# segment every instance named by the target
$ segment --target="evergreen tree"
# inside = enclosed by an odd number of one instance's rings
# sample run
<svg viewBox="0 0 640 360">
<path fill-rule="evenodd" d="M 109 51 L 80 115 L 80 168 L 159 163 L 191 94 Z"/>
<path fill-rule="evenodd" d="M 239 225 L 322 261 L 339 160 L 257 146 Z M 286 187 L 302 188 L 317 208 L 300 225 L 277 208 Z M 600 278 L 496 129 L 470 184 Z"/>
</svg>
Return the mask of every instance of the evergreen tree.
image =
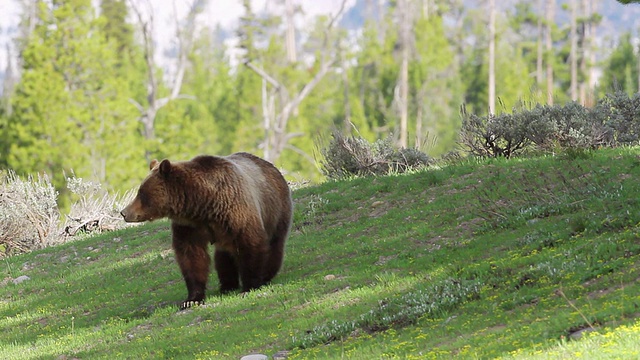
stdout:
<svg viewBox="0 0 640 360">
<path fill-rule="evenodd" d="M 103 33 L 107 41 L 111 40 L 115 42 L 117 52 L 122 56 L 133 56 L 136 49 L 134 45 L 133 30 L 133 26 L 126 21 L 128 13 L 128 9 L 124 0 L 101 0 L 101 15 L 104 20 L 102 26 Z M 120 58 L 121 62 L 124 59 Z"/>
<path fill-rule="evenodd" d="M 496 25 L 497 30 L 496 49 L 496 69 L 501 69 L 496 74 L 496 95 L 499 103 L 496 107 L 496 113 L 509 111 L 523 101 L 536 96 L 531 92 L 535 87 L 535 77 L 529 76 L 534 70 L 530 69 L 523 55 L 527 52 L 516 43 L 511 42 L 513 29 L 504 18 L 499 18 Z M 466 87 L 465 92 L 465 103 L 470 112 L 478 114 L 487 114 L 487 103 L 486 80 L 488 69 L 488 61 L 485 54 L 486 40 L 479 36 L 473 46 L 469 50 L 468 56 L 463 66 L 463 83 Z M 482 34 L 485 25 L 475 20 L 474 12 L 470 12 L 469 23 L 474 34 Z"/>
<path fill-rule="evenodd" d="M 233 118 L 233 80 L 230 75 L 230 69 L 223 52 L 222 44 L 216 43 L 216 35 L 219 29 L 214 32 L 205 27 L 196 37 L 192 50 L 188 57 L 188 65 L 182 87 L 185 93 L 192 94 L 190 98 L 169 103 L 158 116 L 157 123 L 157 139 L 161 144 L 154 156 L 160 158 L 169 157 L 177 159 L 186 159 L 202 153 L 217 154 L 226 154 L 232 152 L 233 136 L 235 129 Z"/>
<path fill-rule="evenodd" d="M 22 56 L 22 77 L 12 101 L 14 111 L 2 136 L 4 141 L 11 144 L 7 156 L 7 165 L 20 174 L 47 172 L 52 178 L 52 182 L 63 194 L 64 199 L 64 175 L 73 172 L 78 176 L 97 180 L 108 187 L 121 190 L 133 185 L 127 182 L 130 177 L 129 162 L 139 148 L 134 137 L 136 125 L 132 112 L 133 108 L 127 101 L 127 87 L 123 79 L 115 76 L 116 52 L 108 44 L 99 29 L 90 0 L 74 0 L 50 4 L 41 1 L 38 5 L 39 22 L 25 46 Z"/>
<path fill-rule="evenodd" d="M 395 46 L 396 36 L 393 32 L 385 32 L 383 37 L 382 32 L 392 20 L 388 12 L 375 19 L 367 19 L 364 26 L 363 33 L 359 40 L 358 48 L 361 49 L 355 56 L 357 66 L 353 68 L 354 90 L 358 102 L 354 109 L 361 109 L 363 121 L 354 116 L 354 124 L 362 137 L 370 141 L 386 137 L 395 130 L 397 115 L 392 108 L 394 93 L 398 70 L 398 65 L 393 56 L 393 50 Z"/>
<path fill-rule="evenodd" d="M 427 151 L 432 155 L 440 155 L 455 148 L 456 135 L 460 126 L 460 118 L 457 110 L 463 101 L 462 86 L 460 81 L 459 70 L 453 54 L 453 46 L 446 37 L 443 17 L 441 11 L 431 11 L 427 14 L 422 12 L 415 25 L 415 49 L 416 53 L 410 65 L 411 92 L 413 101 L 412 114 L 415 124 L 411 129 L 415 139 L 414 146 Z"/>
<path fill-rule="evenodd" d="M 603 74 L 599 87 L 601 95 L 618 91 L 623 91 L 631 96 L 638 91 L 640 84 L 638 84 L 639 75 L 638 64 L 639 59 L 632 43 L 630 34 L 626 33 L 619 39 L 618 44 L 605 62 Z"/>
<path fill-rule="evenodd" d="M 229 134 L 227 138 L 232 141 L 231 148 L 235 151 L 241 150 L 245 151 L 258 149 L 260 140 L 264 133 L 261 121 L 262 117 L 261 95 L 262 81 L 252 70 L 242 65 L 254 61 L 260 57 L 256 48 L 256 36 L 260 35 L 259 21 L 253 11 L 250 0 L 243 0 L 244 13 L 240 18 L 240 23 L 237 32 L 240 39 L 239 47 L 242 51 L 236 71 L 232 103 L 233 117 L 227 120 L 226 128 Z"/>
<path fill-rule="evenodd" d="M 252 101 L 254 117 L 242 118 L 247 123 L 239 125 L 236 140 L 245 142 L 253 140 L 259 146 L 267 160 L 290 167 L 297 168 L 304 159 L 311 159 L 310 153 L 295 145 L 298 137 L 307 136 L 314 132 L 298 131 L 298 129 L 313 129 L 303 111 L 308 98 L 313 97 L 316 88 L 331 68 L 335 58 L 335 39 L 334 30 L 337 14 L 331 17 L 323 16 L 317 17 L 311 28 L 306 30 L 308 40 L 302 47 L 314 59 L 313 63 L 297 62 L 292 64 L 288 61 L 280 17 L 274 14 L 260 18 L 261 29 L 260 33 L 253 33 L 255 44 L 246 44 L 253 49 L 253 57 L 244 60 L 245 67 L 253 72 L 254 79 L 258 80 L 258 96 L 250 97 L 243 97 L 241 101 Z M 256 23 L 250 12 L 250 7 L 246 6 L 247 11 L 244 23 L 249 29 L 240 32 L 249 33 L 251 23 Z M 246 80 L 251 78 L 239 71 L 239 79 Z M 243 86 L 242 91 L 256 91 Z M 309 162 L 304 168 L 309 169 L 313 165 Z M 256 44 L 267 44 L 258 48 Z"/>
</svg>

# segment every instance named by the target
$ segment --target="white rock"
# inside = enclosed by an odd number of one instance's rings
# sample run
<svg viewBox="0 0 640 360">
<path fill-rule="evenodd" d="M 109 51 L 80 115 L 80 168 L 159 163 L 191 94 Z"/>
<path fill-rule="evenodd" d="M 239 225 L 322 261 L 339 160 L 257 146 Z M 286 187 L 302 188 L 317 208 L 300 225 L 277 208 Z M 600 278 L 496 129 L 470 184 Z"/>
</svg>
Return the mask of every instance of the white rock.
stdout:
<svg viewBox="0 0 640 360">
<path fill-rule="evenodd" d="M 25 281 L 30 280 L 30 277 L 26 276 L 27 275 L 22 275 L 12 280 L 14 284 L 19 284 Z"/>
<path fill-rule="evenodd" d="M 268 356 L 261 354 L 250 354 L 252 355 L 247 355 L 242 357 L 241 360 L 268 360 Z"/>
</svg>

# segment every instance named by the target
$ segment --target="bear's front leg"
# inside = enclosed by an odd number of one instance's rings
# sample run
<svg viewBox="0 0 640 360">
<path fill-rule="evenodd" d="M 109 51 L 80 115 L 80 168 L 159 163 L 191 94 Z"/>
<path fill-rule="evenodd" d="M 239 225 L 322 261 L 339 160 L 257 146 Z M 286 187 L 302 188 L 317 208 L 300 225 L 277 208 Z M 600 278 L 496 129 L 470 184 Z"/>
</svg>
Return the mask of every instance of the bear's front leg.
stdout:
<svg viewBox="0 0 640 360">
<path fill-rule="evenodd" d="M 183 277 L 185 281 L 188 293 L 187 299 L 179 305 L 181 310 L 197 305 L 204 304 L 205 291 L 209 273 L 211 259 L 208 251 L 208 247 L 210 234 L 206 229 L 172 224 L 173 247 L 175 252 L 176 259 L 180 267 Z"/>
</svg>

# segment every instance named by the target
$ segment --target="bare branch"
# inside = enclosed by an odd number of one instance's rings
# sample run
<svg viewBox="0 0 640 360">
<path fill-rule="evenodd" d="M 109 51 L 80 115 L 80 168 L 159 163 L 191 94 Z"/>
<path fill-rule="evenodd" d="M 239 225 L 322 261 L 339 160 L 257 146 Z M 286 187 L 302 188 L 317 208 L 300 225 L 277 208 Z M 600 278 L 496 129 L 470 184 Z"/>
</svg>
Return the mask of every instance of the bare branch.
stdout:
<svg viewBox="0 0 640 360">
<path fill-rule="evenodd" d="M 329 30 L 334 27 L 334 23 L 340 18 L 345 8 L 345 7 L 347 0 L 343 0 L 341 4 L 338 12 L 332 17 L 331 18 L 327 28 Z"/>
<path fill-rule="evenodd" d="M 308 158 L 308 156 L 288 143 L 292 138 L 305 135 L 301 133 L 286 133 L 287 125 L 294 111 L 319 83 L 322 79 L 331 69 L 335 62 L 335 54 L 329 50 L 330 33 L 345 9 L 346 0 L 343 0 L 339 10 L 336 14 L 330 17 L 328 25 L 324 32 L 324 37 L 320 56 L 318 60 L 320 64 L 319 69 L 310 81 L 304 85 L 300 91 L 292 98 L 290 98 L 286 87 L 272 76 L 248 60 L 243 64 L 260 76 L 263 80 L 262 86 L 263 120 L 265 132 L 263 141 L 264 157 L 270 161 L 274 162 L 285 148 L 293 150 Z M 274 102 L 275 94 L 267 94 L 266 83 L 270 84 L 279 96 L 281 108 L 274 117 L 269 110 Z"/>
<path fill-rule="evenodd" d="M 322 79 L 328 72 L 331 68 L 334 62 L 333 60 L 322 64 L 320 69 L 315 75 L 313 79 L 305 85 L 301 91 L 297 94 L 295 98 L 287 103 L 282 110 L 282 114 L 290 115 L 290 114 L 313 89 Z"/>
<path fill-rule="evenodd" d="M 208 0 L 194 0 L 184 21 L 184 26 L 182 26 L 177 14 L 177 8 L 174 1 L 173 5 L 178 53 L 175 76 L 170 87 L 170 94 L 166 97 L 158 98 L 159 86 L 155 71 L 157 67 L 154 58 L 155 51 L 153 37 L 153 9 L 150 0 L 144 0 L 149 14 L 145 17 L 141 10 L 141 6 L 134 4 L 134 0 L 128 0 L 131 8 L 135 14 L 141 27 L 145 61 L 147 68 L 147 104 L 143 105 L 134 100 L 129 100 L 140 112 L 139 120 L 143 125 L 143 136 L 148 139 L 154 138 L 155 119 L 158 111 L 172 100 L 182 98 L 194 99 L 195 97 L 188 95 L 180 94 L 181 89 L 187 65 L 187 57 L 192 48 L 195 29 L 196 18 Z"/>
<path fill-rule="evenodd" d="M 147 74 L 148 78 L 147 89 L 147 98 L 151 104 L 157 91 L 157 81 L 154 70 L 154 60 L 153 58 L 155 51 L 152 32 L 154 27 L 154 19 L 151 4 L 147 1 L 145 2 L 147 6 L 149 14 L 148 16 L 148 20 L 145 19 L 139 7 L 131 0 L 129 2 L 129 3 L 138 20 L 142 33 L 143 46 L 145 63 L 147 67 Z"/>
<path fill-rule="evenodd" d="M 299 137 L 304 136 L 304 133 L 299 132 L 295 133 L 289 133 L 284 136 L 285 142 L 287 142 L 292 139 L 296 137 Z"/>
<path fill-rule="evenodd" d="M 316 163 L 315 159 L 311 156 L 299 148 L 295 146 L 290 144 L 286 144 L 285 147 L 286 148 L 291 150 L 299 154 L 308 161 L 312 164 L 315 165 Z"/>
<path fill-rule="evenodd" d="M 130 98 L 129 97 L 129 102 L 135 106 L 140 112 L 144 112 L 144 107 L 134 99 Z"/>
<path fill-rule="evenodd" d="M 271 84 L 274 88 L 279 89 L 284 87 L 276 80 L 268 74 L 263 70 L 259 68 L 249 61 L 245 61 L 244 64 L 246 66 L 255 72 L 265 80 Z"/>
<path fill-rule="evenodd" d="M 176 99 L 180 92 L 184 77 L 187 65 L 187 57 L 193 46 L 193 39 L 195 35 L 196 16 L 200 13 L 206 2 L 206 0 L 195 0 L 189 7 L 189 11 L 184 20 L 183 26 L 181 26 L 177 13 L 177 9 L 174 0 L 173 4 L 175 17 L 176 31 L 176 35 L 178 43 L 178 55 L 176 73 L 171 90 L 170 99 Z"/>
</svg>

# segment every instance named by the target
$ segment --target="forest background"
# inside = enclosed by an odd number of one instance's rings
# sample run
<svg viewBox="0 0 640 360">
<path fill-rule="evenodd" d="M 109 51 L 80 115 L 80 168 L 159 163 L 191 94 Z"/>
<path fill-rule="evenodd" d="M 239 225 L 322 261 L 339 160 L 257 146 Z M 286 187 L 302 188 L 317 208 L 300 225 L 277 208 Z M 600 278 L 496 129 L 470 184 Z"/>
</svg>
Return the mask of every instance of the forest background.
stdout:
<svg viewBox="0 0 640 360">
<path fill-rule="evenodd" d="M 572 101 L 591 107 L 606 93 L 618 90 L 631 94 L 640 91 L 640 55 L 636 25 L 622 27 L 624 14 L 640 13 L 640 5 L 630 4 L 613 22 L 618 25 L 614 34 L 605 26 L 610 6 L 622 6 L 613 0 L 525 1 L 463 0 L 360 0 L 348 6 L 340 0 L 332 13 L 305 17 L 305 1 L 273 0 L 268 8 L 255 9 L 249 0 L 239 0 L 244 10 L 238 25 L 231 29 L 218 26 L 199 26 L 199 18 L 210 3 L 206 0 L 189 1 L 188 11 L 174 17 L 175 30 L 170 39 L 158 39 L 154 29 L 163 24 L 155 15 L 151 0 L 22 1 L 19 28 L 14 40 L 17 62 L 8 62 L 4 71 L 0 113 L 0 169 L 12 170 L 21 175 L 47 174 L 59 193 L 62 207 L 70 200 L 65 178 L 71 174 L 102 184 L 106 190 L 123 192 L 137 185 L 148 171 L 146 164 L 153 158 L 187 159 L 201 153 L 218 154 L 247 151 L 264 157 L 282 169 L 290 180 L 323 180 L 317 165 L 319 150 L 335 130 L 371 141 L 388 137 L 399 147 L 415 147 L 435 157 L 454 151 L 461 122 L 460 107 L 477 114 L 509 112 L 519 108 Z M 172 46 L 158 57 L 160 43 Z"/>
</svg>

